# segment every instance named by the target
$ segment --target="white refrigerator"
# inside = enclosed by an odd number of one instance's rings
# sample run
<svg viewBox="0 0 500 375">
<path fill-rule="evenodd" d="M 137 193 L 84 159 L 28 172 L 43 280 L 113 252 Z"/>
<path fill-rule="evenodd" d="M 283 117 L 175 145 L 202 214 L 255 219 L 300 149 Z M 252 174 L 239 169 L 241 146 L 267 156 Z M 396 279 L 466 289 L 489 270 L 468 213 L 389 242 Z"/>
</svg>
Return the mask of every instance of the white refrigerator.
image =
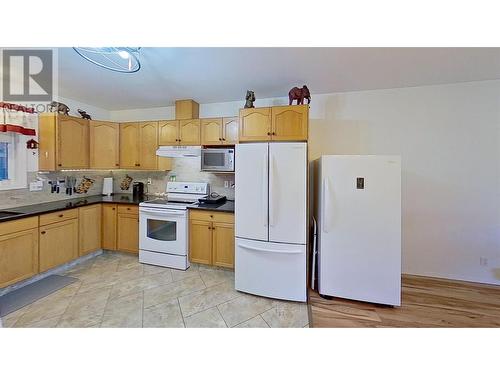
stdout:
<svg viewBox="0 0 500 375">
<path fill-rule="evenodd" d="M 318 228 L 317 233 L 318 291 L 322 295 L 396 306 L 401 305 L 401 161 L 399 156 L 345 155 L 323 155 L 316 161 L 315 172 L 316 197 L 315 214 Z"/>
<path fill-rule="evenodd" d="M 307 143 L 252 143 L 236 145 L 235 182 L 235 288 L 240 291 L 262 296 L 295 301 L 306 301 L 306 258 L 307 214 Z"/>
</svg>

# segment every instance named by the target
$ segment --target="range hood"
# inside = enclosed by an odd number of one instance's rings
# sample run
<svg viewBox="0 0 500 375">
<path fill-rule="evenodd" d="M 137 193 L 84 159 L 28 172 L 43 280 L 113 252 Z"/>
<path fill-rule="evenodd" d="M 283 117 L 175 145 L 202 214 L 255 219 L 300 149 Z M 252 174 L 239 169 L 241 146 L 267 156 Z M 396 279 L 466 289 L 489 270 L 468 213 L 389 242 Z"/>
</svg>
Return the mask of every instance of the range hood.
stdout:
<svg viewBox="0 0 500 375">
<path fill-rule="evenodd" d="M 201 146 L 160 146 L 156 152 L 156 155 L 162 157 L 178 158 L 185 157 L 197 157 L 201 155 Z"/>
</svg>

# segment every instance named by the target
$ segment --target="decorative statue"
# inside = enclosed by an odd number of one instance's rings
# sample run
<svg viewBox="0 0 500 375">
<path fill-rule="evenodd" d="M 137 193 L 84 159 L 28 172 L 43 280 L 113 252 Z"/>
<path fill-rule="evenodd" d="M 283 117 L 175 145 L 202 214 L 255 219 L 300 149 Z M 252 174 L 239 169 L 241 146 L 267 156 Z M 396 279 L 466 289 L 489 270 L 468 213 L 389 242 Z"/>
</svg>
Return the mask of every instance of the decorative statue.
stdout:
<svg viewBox="0 0 500 375">
<path fill-rule="evenodd" d="M 247 90 L 246 97 L 246 102 L 244 108 L 254 108 L 253 102 L 255 101 L 255 95 L 253 91 Z"/>
<path fill-rule="evenodd" d="M 77 109 L 77 111 L 81 116 L 84 120 L 85 119 L 91 120 L 91 116 L 90 115 L 86 113 L 86 111 L 79 109 Z"/>
<path fill-rule="evenodd" d="M 51 112 L 54 112 L 54 108 L 56 108 L 57 113 L 62 113 L 66 115 L 68 115 L 70 110 L 68 106 L 62 103 L 56 101 L 52 101 L 49 105 L 48 107 L 49 107 Z"/>
<path fill-rule="evenodd" d="M 309 104 L 311 100 L 310 94 L 309 90 L 305 84 L 302 88 L 294 87 L 289 91 L 289 105 L 292 105 L 293 100 L 297 100 L 297 105 L 301 105 L 304 104 L 304 98 L 307 99 L 307 104 Z"/>
</svg>

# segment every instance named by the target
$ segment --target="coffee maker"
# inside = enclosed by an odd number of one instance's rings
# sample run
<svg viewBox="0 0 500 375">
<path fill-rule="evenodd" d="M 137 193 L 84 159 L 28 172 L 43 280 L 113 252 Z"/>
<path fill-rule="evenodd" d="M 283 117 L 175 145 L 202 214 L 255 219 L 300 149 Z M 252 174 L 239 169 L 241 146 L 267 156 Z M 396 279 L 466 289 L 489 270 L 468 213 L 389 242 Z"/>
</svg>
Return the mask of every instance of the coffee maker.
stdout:
<svg viewBox="0 0 500 375">
<path fill-rule="evenodd" d="M 144 183 L 142 182 L 134 182 L 133 185 L 133 195 L 134 199 L 141 198 L 143 198 L 144 194 Z"/>
</svg>

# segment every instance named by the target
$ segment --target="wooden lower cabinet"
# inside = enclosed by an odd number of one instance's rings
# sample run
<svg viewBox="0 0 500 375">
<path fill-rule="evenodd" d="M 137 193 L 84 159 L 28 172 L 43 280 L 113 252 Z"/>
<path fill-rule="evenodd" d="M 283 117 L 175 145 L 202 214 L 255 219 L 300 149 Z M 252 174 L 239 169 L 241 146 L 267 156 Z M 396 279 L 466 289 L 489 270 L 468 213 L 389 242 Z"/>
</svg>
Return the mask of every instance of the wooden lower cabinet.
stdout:
<svg viewBox="0 0 500 375">
<path fill-rule="evenodd" d="M 39 260 L 40 264 L 39 271 L 43 272 L 68 262 L 78 257 L 79 251 L 79 238 L 78 234 L 79 230 L 79 226 L 78 219 L 71 219 L 39 227 Z"/>
<path fill-rule="evenodd" d="M 189 252 L 190 261 L 195 263 L 212 264 L 212 223 L 207 221 L 191 220 L 190 222 L 189 235 L 190 239 Z"/>
<path fill-rule="evenodd" d="M 230 268 L 234 268 L 234 216 L 233 214 L 210 211 L 202 211 L 194 210 L 190 212 L 189 243 L 189 253 L 190 261 L 194 263 L 200 263 Z"/>
<path fill-rule="evenodd" d="M 102 248 L 108 250 L 117 250 L 117 204 L 102 204 Z"/>
<path fill-rule="evenodd" d="M 79 208 L 79 255 L 82 256 L 97 250 L 101 249 L 101 204 L 97 204 Z"/>
<path fill-rule="evenodd" d="M 139 222 L 138 207 L 118 207 L 117 224 L 117 250 L 133 253 L 138 253 L 139 249 Z"/>
<path fill-rule="evenodd" d="M 36 216 L 36 225 L 33 229 L 29 229 L 7 234 L 0 235 L 0 289 L 33 276 L 37 274 L 39 269 L 38 234 L 38 219 Z M 17 220 L 8 223 L 11 224 L 16 224 Z"/>
<path fill-rule="evenodd" d="M 213 256 L 212 260 L 212 264 L 217 266 L 233 268 L 234 264 L 235 239 L 234 234 L 234 224 L 222 223 L 213 223 L 212 235 L 212 252 Z"/>
</svg>

